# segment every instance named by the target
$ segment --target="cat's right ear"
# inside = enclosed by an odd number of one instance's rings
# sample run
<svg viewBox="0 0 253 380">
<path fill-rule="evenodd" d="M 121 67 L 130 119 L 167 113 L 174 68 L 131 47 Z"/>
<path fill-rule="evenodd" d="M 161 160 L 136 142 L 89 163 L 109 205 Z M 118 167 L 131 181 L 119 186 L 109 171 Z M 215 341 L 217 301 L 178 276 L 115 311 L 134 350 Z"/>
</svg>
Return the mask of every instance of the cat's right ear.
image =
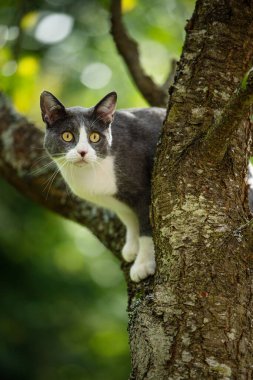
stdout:
<svg viewBox="0 0 253 380">
<path fill-rule="evenodd" d="M 41 94 L 40 99 L 40 104 L 42 117 L 43 121 L 49 125 L 51 125 L 58 120 L 63 119 L 66 115 L 66 110 L 62 103 L 57 99 L 54 95 L 47 91 L 43 91 Z"/>
<path fill-rule="evenodd" d="M 94 108 L 94 112 L 97 118 L 101 120 L 106 124 L 110 124 L 112 122 L 116 108 L 117 97 L 117 93 L 113 91 L 106 95 Z"/>
</svg>

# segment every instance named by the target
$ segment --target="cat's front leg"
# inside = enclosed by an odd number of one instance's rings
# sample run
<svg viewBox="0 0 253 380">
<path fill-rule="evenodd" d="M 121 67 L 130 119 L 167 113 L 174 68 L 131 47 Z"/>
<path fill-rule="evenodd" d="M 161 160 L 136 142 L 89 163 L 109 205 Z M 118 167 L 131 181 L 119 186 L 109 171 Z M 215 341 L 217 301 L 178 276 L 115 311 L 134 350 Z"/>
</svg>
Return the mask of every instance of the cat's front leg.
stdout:
<svg viewBox="0 0 253 380">
<path fill-rule="evenodd" d="M 155 257 L 154 245 L 152 237 L 148 236 L 141 236 L 139 239 L 139 249 L 136 260 L 135 261 L 130 270 L 130 276 L 133 282 L 138 282 L 155 273 L 156 266 Z"/>
<path fill-rule="evenodd" d="M 133 262 L 135 259 L 139 250 L 139 223 L 135 213 L 130 210 L 129 211 L 122 213 L 122 212 L 117 214 L 125 226 L 126 228 L 126 240 L 124 245 L 122 249 L 122 255 L 125 261 L 129 262 Z"/>
<path fill-rule="evenodd" d="M 126 234 L 126 242 L 122 249 L 122 257 L 123 257 L 125 261 L 129 262 L 129 263 L 134 261 L 137 255 L 139 247 L 139 244 L 138 237 L 134 236 L 127 236 Z"/>
</svg>

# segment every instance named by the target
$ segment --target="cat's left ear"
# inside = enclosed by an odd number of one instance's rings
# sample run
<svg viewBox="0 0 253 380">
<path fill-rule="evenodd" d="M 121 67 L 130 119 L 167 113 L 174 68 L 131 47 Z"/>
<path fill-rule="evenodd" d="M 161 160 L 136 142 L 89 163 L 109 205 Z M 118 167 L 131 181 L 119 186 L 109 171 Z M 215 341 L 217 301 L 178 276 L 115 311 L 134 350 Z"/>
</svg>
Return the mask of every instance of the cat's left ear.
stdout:
<svg viewBox="0 0 253 380">
<path fill-rule="evenodd" d="M 49 125 L 50 125 L 57 121 L 58 120 L 63 119 L 66 115 L 66 110 L 62 103 L 57 99 L 54 95 L 47 91 L 43 91 L 41 94 L 40 99 L 40 104 L 42 117 L 43 121 Z"/>
<path fill-rule="evenodd" d="M 112 122 L 116 108 L 117 97 L 117 93 L 116 92 L 112 92 L 108 94 L 95 106 L 94 110 L 95 116 L 101 120 L 106 124 L 110 124 Z"/>
</svg>

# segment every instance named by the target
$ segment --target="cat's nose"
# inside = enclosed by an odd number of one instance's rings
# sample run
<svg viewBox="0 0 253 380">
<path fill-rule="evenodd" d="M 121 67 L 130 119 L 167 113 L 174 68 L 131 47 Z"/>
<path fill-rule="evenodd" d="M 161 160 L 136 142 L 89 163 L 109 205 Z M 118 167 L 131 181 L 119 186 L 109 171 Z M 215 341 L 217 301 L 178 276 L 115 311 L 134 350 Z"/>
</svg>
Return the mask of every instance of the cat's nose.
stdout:
<svg viewBox="0 0 253 380">
<path fill-rule="evenodd" d="M 81 150 L 77 152 L 81 155 L 82 159 L 86 154 L 87 152 L 85 150 Z"/>
</svg>

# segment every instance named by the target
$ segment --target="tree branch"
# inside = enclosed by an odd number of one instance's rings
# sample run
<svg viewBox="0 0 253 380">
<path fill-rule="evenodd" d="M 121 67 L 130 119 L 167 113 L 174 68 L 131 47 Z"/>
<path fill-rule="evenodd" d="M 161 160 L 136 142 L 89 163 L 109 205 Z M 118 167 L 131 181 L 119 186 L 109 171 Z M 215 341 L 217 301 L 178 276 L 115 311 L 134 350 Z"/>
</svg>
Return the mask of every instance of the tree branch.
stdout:
<svg viewBox="0 0 253 380">
<path fill-rule="evenodd" d="M 118 219 L 110 213 L 85 202 L 70 194 L 65 184 L 60 175 L 53 178 L 57 168 L 50 164 L 50 160 L 43 147 L 43 133 L 26 119 L 15 112 L 3 95 L 0 92 L 0 174 L 10 183 L 23 194 L 33 200 L 47 208 L 69 219 L 79 223 L 84 226 L 88 227 L 98 239 L 118 257 L 123 241 L 124 229 Z M 48 186 L 45 192 L 45 182 Z"/>
<path fill-rule="evenodd" d="M 235 92 L 220 116 L 208 132 L 205 138 L 201 149 L 207 158 L 208 161 L 220 162 L 223 158 L 226 152 L 232 136 L 234 132 L 238 127 L 240 123 L 247 115 L 249 113 L 250 107 L 253 103 L 253 72 L 251 69 L 246 78 Z"/>
<path fill-rule="evenodd" d="M 140 62 L 139 56 L 138 45 L 127 33 L 122 21 L 121 6 L 121 0 L 111 0 L 111 33 L 112 35 L 119 53 L 123 58 L 133 78 L 136 85 L 149 104 L 153 106 L 166 107 L 168 100 L 168 87 L 163 86 L 161 87 L 155 84 L 151 77 L 145 74 Z M 172 64 L 172 71 L 174 67 Z"/>
<path fill-rule="evenodd" d="M 173 83 L 175 77 L 177 65 L 177 60 L 173 58 L 171 61 L 171 67 L 167 78 L 162 86 L 163 89 L 167 91 L 169 88 Z"/>
</svg>

